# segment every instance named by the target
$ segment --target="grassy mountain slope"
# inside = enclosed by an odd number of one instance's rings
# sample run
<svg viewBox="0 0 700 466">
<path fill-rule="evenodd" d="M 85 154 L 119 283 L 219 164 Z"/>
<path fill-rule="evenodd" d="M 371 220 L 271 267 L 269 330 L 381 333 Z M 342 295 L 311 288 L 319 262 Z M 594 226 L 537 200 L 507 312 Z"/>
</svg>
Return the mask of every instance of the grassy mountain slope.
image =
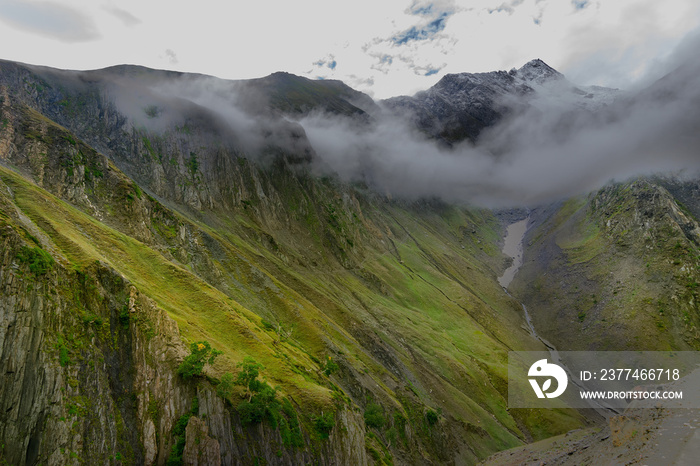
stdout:
<svg viewBox="0 0 700 466">
<path fill-rule="evenodd" d="M 598 349 L 614 350 L 646 350 L 697 349 L 699 319 L 697 303 L 699 227 L 696 218 L 690 210 L 664 186 L 665 181 L 641 179 L 630 183 L 613 185 L 587 197 L 570 200 L 559 206 L 538 211 L 534 214 L 535 224 L 526 237 L 529 247 L 526 251 L 523 266 L 514 283 L 514 294 L 522 299 L 532 311 L 533 319 L 538 330 L 561 349 L 572 350 Z M 692 184 L 672 183 L 678 190 L 686 193 L 685 202 L 693 202 Z"/>
<path fill-rule="evenodd" d="M 313 436 L 320 413 L 335 413 L 333 432 L 338 438 L 360 431 L 362 443 L 373 462 L 473 462 L 492 452 L 581 425 L 583 419 L 575 412 L 511 412 L 506 409 L 507 350 L 542 349 L 524 330 L 519 305 L 505 294 L 494 279 L 504 266 L 499 248 L 502 227 L 490 211 L 451 207 L 438 203 L 402 204 L 335 181 L 313 177 L 303 166 L 282 156 L 263 167 L 222 143 L 212 143 L 203 122 L 158 132 L 128 125 L 95 82 L 69 89 L 24 70 L 15 71 L 2 93 L 1 147 L 4 214 L 14 210 L 26 222 L 12 224 L 15 230 L 30 228 L 34 245 L 48 252 L 64 268 L 82 270 L 98 262 L 126 280 L 176 322 L 183 342 L 208 341 L 223 354 L 207 372 L 213 384 L 249 355 L 265 366 L 263 377 L 298 408 L 309 458 L 329 462 L 320 450 L 323 440 Z M 344 428 L 348 413 L 374 413 L 366 428 Z M 174 414 L 158 421 L 163 434 L 188 408 L 182 400 Z M 158 463 L 175 440 L 167 436 L 158 443 Z M 329 356 L 338 367 L 329 377 L 325 372 Z M 270 451 L 269 461 L 289 462 L 288 452 L 277 458 Z M 238 389 L 228 401 L 236 407 L 243 396 Z M 134 426 L 141 440 L 147 437 L 146 427 Z M 229 407 L 233 421 L 241 429 L 235 410 Z M 265 448 L 266 442 L 257 438 L 256 449 Z"/>
</svg>

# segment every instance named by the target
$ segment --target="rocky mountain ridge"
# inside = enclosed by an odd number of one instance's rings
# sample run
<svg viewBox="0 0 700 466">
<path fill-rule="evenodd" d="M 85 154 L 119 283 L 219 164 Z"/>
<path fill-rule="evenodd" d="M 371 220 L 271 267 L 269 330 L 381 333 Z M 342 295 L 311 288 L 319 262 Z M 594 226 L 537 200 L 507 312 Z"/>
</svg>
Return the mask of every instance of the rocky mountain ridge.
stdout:
<svg viewBox="0 0 700 466">
<path fill-rule="evenodd" d="M 616 90 L 596 86 L 588 87 L 575 86 L 560 73 L 538 58 L 516 69 L 483 73 L 470 73 L 448 74 L 432 87 L 411 97 L 405 96 L 388 99 L 381 103 L 395 113 L 408 118 L 423 132 L 450 145 L 465 140 L 475 141 L 483 130 L 494 125 L 508 115 L 524 111 L 530 105 L 537 105 L 537 98 L 550 98 L 565 99 L 572 109 L 596 110 L 601 106 L 612 103 L 618 94 Z"/>
</svg>

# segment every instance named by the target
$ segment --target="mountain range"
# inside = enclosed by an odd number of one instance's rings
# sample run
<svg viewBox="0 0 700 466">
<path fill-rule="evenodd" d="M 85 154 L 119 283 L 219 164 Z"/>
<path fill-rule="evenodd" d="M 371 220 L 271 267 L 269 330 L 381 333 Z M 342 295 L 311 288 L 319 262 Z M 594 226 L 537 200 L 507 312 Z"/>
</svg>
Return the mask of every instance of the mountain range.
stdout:
<svg viewBox="0 0 700 466">
<path fill-rule="evenodd" d="M 598 412 L 572 409 L 517 409 L 507 407 L 508 351 L 547 351 L 530 330 L 522 307 L 525 303 L 537 332 L 561 350 L 697 350 L 700 345 L 697 293 L 700 238 L 700 188 L 693 174 L 645 174 L 580 191 L 500 208 L 442 195 L 431 181 L 418 191 L 399 165 L 388 165 L 396 184 L 386 183 L 377 168 L 384 146 L 362 136 L 390 126 L 403 136 L 384 142 L 405 151 L 432 146 L 440 157 L 468 157 L 459 150 L 476 148 L 489 158 L 505 161 L 521 143 L 522 121 L 540 121 L 561 147 L 592 131 L 650 121 L 628 117 L 652 106 L 669 121 L 668 161 L 673 169 L 683 165 L 696 150 L 697 114 L 664 103 L 681 101 L 691 109 L 699 96 L 696 74 L 682 68 L 638 93 L 578 86 L 538 59 L 514 71 L 447 75 L 425 92 L 378 102 L 338 81 L 311 80 L 286 73 L 241 82 L 126 65 L 91 71 L 67 71 L 0 60 L 0 378 L 0 464 L 474 464 L 497 452 L 579 429 L 593 439 L 609 426 Z M 502 250 L 507 225 L 528 217 L 523 264 L 507 291 L 496 280 L 511 262 Z M 418 171 L 431 171 L 430 151 L 418 156 Z M 331 160 L 327 148 L 334 145 L 355 148 Z M 606 437 L 600 455 L 621 455 Z M 561 453 L 575 463 L 578 451 Z"/>
</svg>

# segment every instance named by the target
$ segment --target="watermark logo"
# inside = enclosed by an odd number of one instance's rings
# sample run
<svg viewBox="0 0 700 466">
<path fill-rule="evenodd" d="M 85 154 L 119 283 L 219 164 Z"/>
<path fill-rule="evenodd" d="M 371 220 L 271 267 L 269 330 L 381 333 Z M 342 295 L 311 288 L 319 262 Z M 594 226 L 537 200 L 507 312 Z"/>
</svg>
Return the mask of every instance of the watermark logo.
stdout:
<svg viewBox="0 0 700 466">
<path fill-rule="evenodd" d="M 508 353 L 508 408 L 579 408 L 612 409 L 619 412 L 631 406 L 636 409 L 660 407 L 667 408 L 700 409 L 700 351 L 563 351 L 554 352 L 542 351 L 513 351 Z"/>
<path fill-rule="evenodd" d="M 568 379 L 564 370 L 556 364 L 548 363 L 546 359 L 541 359 L 532 364 L 528 372 L 529 377 L 546 378 L 541 386 L 537 379 L 530 378 L 529 381 L 538 398 L 556 398 L 563 394 L 566 389 L 568 383 Z M 552 377 L 557 381 L 556 391 L 548 392 L 552 384 Z"/>
</svg>

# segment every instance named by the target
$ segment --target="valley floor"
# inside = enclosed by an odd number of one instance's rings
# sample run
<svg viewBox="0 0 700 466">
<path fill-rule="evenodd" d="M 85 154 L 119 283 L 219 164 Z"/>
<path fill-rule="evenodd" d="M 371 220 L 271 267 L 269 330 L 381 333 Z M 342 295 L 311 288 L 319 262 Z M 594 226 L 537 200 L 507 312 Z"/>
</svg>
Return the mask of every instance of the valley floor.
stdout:
<svg viewBox="0 0 700 466">
<path fill-rule="evenodd" d="M 700 454 L 700 410 L 676 409 L 655 411 L 647 410 L 632 411 L 611 419 L 608 426 L 576 430 L 569 433 L 497 453 L 479 464 L 486 466 L 524 465 L 658 465 L 697 465 Z"/>
</svg>

